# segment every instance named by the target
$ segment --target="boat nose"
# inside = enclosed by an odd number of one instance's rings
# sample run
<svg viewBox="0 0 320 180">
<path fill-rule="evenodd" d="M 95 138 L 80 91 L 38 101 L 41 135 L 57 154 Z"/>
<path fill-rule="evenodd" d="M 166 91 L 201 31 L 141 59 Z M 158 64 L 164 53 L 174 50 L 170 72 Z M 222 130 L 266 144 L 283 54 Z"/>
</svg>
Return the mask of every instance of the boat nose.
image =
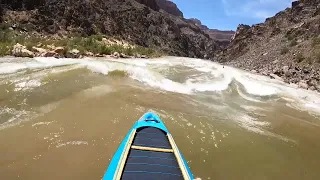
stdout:
<svg viewBox="0 0 320 180">
<path fill-rule="evenodd" d="M 145 121 L 147 122 L 160 123 L 160 121 L 158 117 L 155 113 L 149 112 L 147 113 L 146 114 L 144 120 Z"/>
</svg>

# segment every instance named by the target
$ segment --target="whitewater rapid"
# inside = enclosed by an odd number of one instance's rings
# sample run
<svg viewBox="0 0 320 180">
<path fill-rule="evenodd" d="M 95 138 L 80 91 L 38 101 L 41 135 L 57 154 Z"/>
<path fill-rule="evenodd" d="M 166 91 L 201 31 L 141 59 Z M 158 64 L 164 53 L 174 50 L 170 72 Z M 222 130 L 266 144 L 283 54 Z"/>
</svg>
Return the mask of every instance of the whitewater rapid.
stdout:
<svg viewBox="0 0 320 180">
<path fill-rule="evenodd" d="M 81 59 L 66 59 L 44 58 L 38 58 L 26 60 L 22 59 L 17 60 L 12 58 L 0 60 L 0 76 L 4 78 L 17 73 L 22 73 L 31 70 L 52 69 L 53 74 L 55 71 L 54 67 L 59 67 L 66 66 L 70 69 L 79 68 L 86 68 L 95 73 L 106 75 L 110 72 L 115 71 L 122 71 L 128 74 L 129 77 L 150 87 L 172 92 L 187 94 L 194 94 L 204 92 L 218 93 L 227 90 L 233 82 L 244 88 L 244 92 L 237 88 L 240 95 L 245 99 L 255 101 L 262 97 L 268 97 L 275 96 L 289 101 L 291 106 L 294 106 L 302 110 L 309 110 L 315 112 L 320 112 L 320 97 L 318 93 L 297 88 L 279 81 L 226 66 L 223 66 L 213 62 L 196 59 L 169 57 L 149 60 L 145 59 L 121 59 L 97 60 L 89 58 Z M 177 66 L 188 67 L 193 70 L 197 71 L 197 74 L 187 77 L 184 82 L 177 82 L 166 77 L 165 70 L 171 67 Z M 11 80 L 12 83 L 15 83 L 15 91 L 41 86 L 41 78 L 31 79 L 21 79 Z"/>
<path fill-rule="evenodd" d="M 3 157 L 0 172 L 14 176 L 19 172 L 20 177 L 31 177 L 29 172 L 34 172 L 32 177 L 41 179 L 35 169 L 48 173 L 53 169 L 60 173 L 65 172 L 65 177 L 82 172 L 91 172 L 99 177 L 102 173 L 125 135 L 139 117 L 147 111 L 154 111 L 160 116 L 174 137 L 181 150 L 190 164 L 193 171 L 198 173 L 202 179 L 236 179 L 240 177 L 248 177 L 248 172 L 260 172 L 253 179 L 267 176 L 271 179 L 286 179 L 288 174 L 281 172 L 287 172 L 298 179 L 310 179 L 320 177 L 317 164 L 320 159 L 317 153 L 320 149 L 319 139 L 320 133 L 320 95 L 316 92 L 300 89 L 276 80 L 205 60 L 179 57 L 166 57 L 155 59 L 115 59 L 95 58 L 73 59 L 38 58 L 6 58 L 0 58 L 0 142 L 3 146 L 2 151 Z M 70 162 L 76 162 L 75 168 L 69 169 Z M 312 178 L 299 178 L 300 173 Z M 235 178 L 228 178 L 231 173 Z M 220 176 L 223 171 L 225 176 Z"/>
</svg>

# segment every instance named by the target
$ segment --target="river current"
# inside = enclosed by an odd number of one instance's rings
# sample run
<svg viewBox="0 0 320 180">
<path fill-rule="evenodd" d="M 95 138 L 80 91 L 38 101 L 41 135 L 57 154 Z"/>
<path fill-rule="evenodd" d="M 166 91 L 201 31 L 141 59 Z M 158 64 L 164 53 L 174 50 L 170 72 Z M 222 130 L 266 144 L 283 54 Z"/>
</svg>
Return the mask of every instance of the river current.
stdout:
<svg viewBox="0 0 320 180">
<path fill-rule="evenodd" d="M 320 94 L 311 91 L 303 90 L 279 81 L 208 61 L 197 59 L 174 57 L 165 57 L 157 59 L 94 59 L 16 58 L 0 58 L 0 179 L 31 179 L 36 180 L 48 179 L 101 179 L 116 149 L 136 120 L 148 111 L 153 111 L 160 115 L 189 164 L 194 176 L 202 179 L 237 180 L 281 180 L 320 179 Z"/>
</svg>

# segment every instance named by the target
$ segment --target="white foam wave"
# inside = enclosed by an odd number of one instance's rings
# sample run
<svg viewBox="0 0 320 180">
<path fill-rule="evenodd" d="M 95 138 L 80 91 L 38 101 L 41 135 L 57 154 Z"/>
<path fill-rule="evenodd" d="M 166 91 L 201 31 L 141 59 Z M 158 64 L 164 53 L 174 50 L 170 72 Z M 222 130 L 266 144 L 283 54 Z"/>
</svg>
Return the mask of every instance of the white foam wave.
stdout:
<svg viewBox="0 0 320 180">
<path fill-rule="evenodd" d="M 5 121 L 4 123 L 0 124 L 0 130 L 15 126 L 16 125 L 20 124 L 22 121 L 26 121 L 33 118 L 37 116 L 35 112 L 28 111 L 24 110 L 20 110 L 20 111 L 13 108 L 3 107 L 5 108 L 0 107 L 0 119 Z"/>
<path fill-rule="evenodd" d="M 0 66 L 0 74 L 9 74 L 14 73 L 18 71 L 26 68 L 27 67 L 23 64 L 13 63 L 1 63 Z"/>
<path fill-rule="evenodd" d="M 20 82 L 16 84 L 15 83 L 15 87 L 14 91 L 17 91 L 30 89 L 41 86 L 41 84 L 40 80 L 28 80 L 30 81 L 26 81 Z"/>
<path fill-rule="evenodd" d="M 44 125 L 48 125 L 54 122 L 52 121 L 48 122 L 38 122 L 33 124 L 32 127 Z"/>
<path fill-rule="evenodd" d="M 85 58 L 86 59 L 66 59 L 44 58 L 36 58 L 28 61 L 10 62 L 6 61 L 0 64 L 0 74 L 8 74 L 23 70 L 31 69 L 43 69 L 64 66 L 68 66 L 85 67 L 93 72 L 105 75 L 112 71 L 118 70 L 127 72 L 131 78 L 151 87 L 167 91 L 188 94 L 206 92 L 223 91 L 229 88 L 233 81 L 238 82 L 245 89 L 246 93 L 239 93 L 244 98 L 251 101 L 261 101 L 246 95 L 247 94 L 257 96 L 270 96 L 275 95 L 281 97 L 286 97 L 295 100 L 290 103 L 296 103 L 302 109 L 309 109 L 320 112 L 320 98 L 319 94 L 304 90 L 298 89 L 271 79 L 246 72 L 230 67 L 220 65 L 209 61 L 204 61 L 199 59 L 179 58 L 168 57 L 152 60 L 131 59 L 121 60 L 113 60 Z M 172 68 L 184 66 L 192 69 L 200 74 L 192 75 L 182 83 L 174 81 L 157 71 L 158 70 L 168 66 L 173 66 Z M 37 87 L 41 85 L 41 81 L 37 80 L 26 80 L 15 85 L 18 90 Z"/>
<path fill-rule="evenodd" d="M 88 142 L 86 141 L 68 141 L 70 142 L 62 143 L 58 143 L 56 146 L 56 148 L 58 148 L 69 145 L 88 145 Z"/>
</svg>

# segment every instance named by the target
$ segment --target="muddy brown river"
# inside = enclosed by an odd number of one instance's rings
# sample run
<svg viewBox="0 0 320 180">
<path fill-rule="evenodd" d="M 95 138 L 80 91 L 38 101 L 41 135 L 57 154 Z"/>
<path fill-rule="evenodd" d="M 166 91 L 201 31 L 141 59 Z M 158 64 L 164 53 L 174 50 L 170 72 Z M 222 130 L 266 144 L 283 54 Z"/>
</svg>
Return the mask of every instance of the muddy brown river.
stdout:
<svg viewBox="0 0 320 180">
<path fill-rule="evenodd" d="M 285 180 L 313 180 L 320 179 L 320 95 L 314 92 L 298 89 L 292 86 L 271 79 L 203 60 L 174 57 L 147 60 L 139 59 L 63 59 L 45 58 L 25 59 L 9 58 L 0 58 L 0 180 L 28 179 L 33 180 L 54 180 L 61 179 L 76 180 L 101 179 L 104 174 L 113 155 L 122 140 L 135 121 L 148 111 L 153 111 L 159 114 L 173 136 L 180 150 L 187 160 L 194 175 L 204 180 Z"/>
</svg>

